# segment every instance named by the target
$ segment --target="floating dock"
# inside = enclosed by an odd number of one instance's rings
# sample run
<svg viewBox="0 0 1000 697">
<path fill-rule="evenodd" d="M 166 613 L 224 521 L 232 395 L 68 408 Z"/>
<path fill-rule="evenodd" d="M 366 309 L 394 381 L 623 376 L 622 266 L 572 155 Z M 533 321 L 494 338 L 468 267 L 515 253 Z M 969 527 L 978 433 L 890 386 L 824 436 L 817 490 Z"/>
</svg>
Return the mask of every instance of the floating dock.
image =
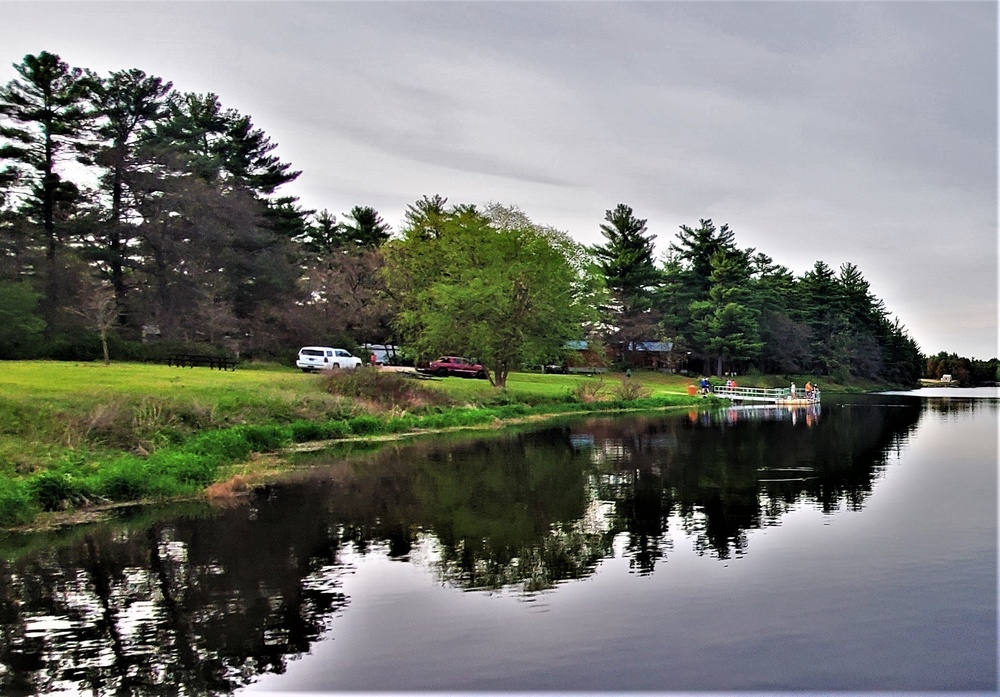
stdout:
<svg viewBox="0 0 1000 697">
<path fill-rule="evenodd" d="M 807 394 L 804 390 L 798 388 L 793 396 L 790 388 L 762 388 L 740 387 L 712 386 L 712 393 L 719 397 L 741 402 L 762 402 L 779 405 L 798 406 L 805 406 L 820 403 L 820 390 L 814 390 Z"/>
</svg>

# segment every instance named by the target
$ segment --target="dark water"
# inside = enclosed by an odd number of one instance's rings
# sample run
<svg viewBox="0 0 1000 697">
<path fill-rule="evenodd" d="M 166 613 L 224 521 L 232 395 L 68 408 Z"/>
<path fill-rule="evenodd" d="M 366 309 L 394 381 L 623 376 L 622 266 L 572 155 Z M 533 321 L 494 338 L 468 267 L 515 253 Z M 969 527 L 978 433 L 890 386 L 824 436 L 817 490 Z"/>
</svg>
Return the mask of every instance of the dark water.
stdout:
<svg viewBox="0 0 1000 697">
<path fill-rule="evenodd" d="M 228 509 L 197 505 L 140 511 L 115 522 L 54 535 L 7 538 L 0 576 L 0 693 L 224 693 L 238 691 L 440 690 L 465 691 L 971 690 L 994 693 L 997 681 L 997 399 L 962 399 L 956 389 L 945 400 L 883 395 L 824 401 L 821 410 L 754 409 L 560 422 L 534 431 L 419 441 L 371 453 L 302 455 L 299 475 Z"/>
</svg>

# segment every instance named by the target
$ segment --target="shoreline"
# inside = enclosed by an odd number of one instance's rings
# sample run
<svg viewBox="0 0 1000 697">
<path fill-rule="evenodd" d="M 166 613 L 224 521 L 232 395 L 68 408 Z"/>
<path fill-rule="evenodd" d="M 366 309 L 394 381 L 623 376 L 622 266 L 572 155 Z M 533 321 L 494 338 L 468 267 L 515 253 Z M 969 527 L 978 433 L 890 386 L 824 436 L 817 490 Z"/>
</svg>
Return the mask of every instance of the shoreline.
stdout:
<svg viewBox="0 0 1000 697">
<path fill-rule="evenodd" d="M 251 453 L 247 459 L 220 465 L 217 478 L 199 491 L 188 494 L 96 503 L 61 511 L 41 511 L 29 522 L 18 525 L 0 527 L 0 534 L 27 534 L 47 532 L 108 520 L 115 512 L 123 509 L 193 501 L 203 501 L 220 505 L 248 496 L 251 492 L 277 480 L 295 470 L 286 458 L 297 453 L 316 452 L 343 444 L 359 443 L 374 444 L 387 444 L 415 438 L 466 431 L 490 432 L 523 425 L 560 419 L 647 412 L 665 412 L 701 406 L 704 401 L 700 396 L 696 402 L 653 406 L 610 406 L 603 409 L 598 407 L 551 411 L 505 418 L 497 417 L 480 423 L 430 428 L 417 428 L 405 431 L 314 440 L 291 444 L 274 451 Z M 715 406 L 721 406 L 729 400 L 715 398 L 709 401 Z"/>
</svg>

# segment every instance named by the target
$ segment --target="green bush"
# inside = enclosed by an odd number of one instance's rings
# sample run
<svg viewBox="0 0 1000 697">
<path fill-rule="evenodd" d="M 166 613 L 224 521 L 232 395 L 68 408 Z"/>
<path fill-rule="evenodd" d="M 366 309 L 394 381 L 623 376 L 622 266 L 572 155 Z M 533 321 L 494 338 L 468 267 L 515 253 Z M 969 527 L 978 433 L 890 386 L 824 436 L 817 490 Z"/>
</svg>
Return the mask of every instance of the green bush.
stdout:
<svg viewBox="0 0 1000 697">
<path fill-rule="evenodd" d="M 384 428 L 382 419 L 375 416 L 367 415 L 361 415 L 346 421 L 351 433 L 358 435 L 368 435 L 382 432 Z"/>
<path fill-rule="evenodd" d="M 247 438 L 237 429 L 225 429 L 206 432 L 198 436 L 183 447 L 184 452 L 211 456 L 216 458 L 220 461 L 233 461 L 245 459 L 250 455 L 253 449 Z"/>
<path fill-rule="evenodd" d="M 38 510 L 37 505 L 33 502 L 31 494 L 25 482 L 3 478 L 0 481 L 0 525 L 11 526 L 31 522 Z"/>
<path fill-rule="evenodd" d="M 300 443 L 321 440 L 327 438 L 326 431 L 322 423 L 302 420 L 293 421 L 289 426 L 293 442 Z"/>
<path fill-rule="evenodd" d="M 206 486 L 213 482 L 220 463 L 217 459 L 210 456 L 175 451 L 167 453 L 162 453 L 151 459 L 148 469 L 154 480 L 172 490 L 199 488 Z M 170 481 L 177 484 L 171 486 Z"/>
<path fill-rule="evenodd" d="M 60 510 L 71 504 L 74 505 L 80 503 L 90 495 L 85 479 L 75 478 L 65 472 L 54 470 L 41 472 L 27 480 L 26 487 L 32 499 L 45 511 L 55 511 Z"/>
<path fill-rule="evenodd" d="M 386 430 L 392 433 L 396 433 L 405 432 L 417 428 L 421 418 L 411 415 L 403 415 L 405 416 L 391 418 L 386 423 Z"/>
<path fill-rule="evenodd" d="M 122 456 L 94 475 L 90 483 L 94 491 L 105 498 L 112 501 L 122 501 L 139 500 L 150 494 L 155 487 L 144 460 L 131 456 Z"/>
<path fill-rule="evenodd" d="M 322 422 L 299 420 L 288 426 L 292 442 L 300 443 L 321 440 L 340 438 L 350 434 L 350 427 L 348 423 L 342 420 Z"/>
<path fill-rule="evenodd" d="M 238 428 L 253 452 L 270 452 L 280 449 L 292 441 L 290 430 L 286 427 L 274 425 L 251 425 Z"/>
</svg>

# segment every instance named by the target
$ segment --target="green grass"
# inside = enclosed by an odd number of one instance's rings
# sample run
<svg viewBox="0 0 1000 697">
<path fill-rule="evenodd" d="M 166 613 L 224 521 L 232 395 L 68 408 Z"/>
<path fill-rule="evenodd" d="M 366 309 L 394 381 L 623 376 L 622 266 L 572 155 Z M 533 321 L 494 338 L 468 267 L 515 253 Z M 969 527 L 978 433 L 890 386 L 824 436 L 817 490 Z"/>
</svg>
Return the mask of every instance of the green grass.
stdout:
<svg viewBox="0 0 1000 697">
<path fill-rule="evenodd" d="M 103 364 L 42 361 L 6 361 L 0 371 L 0 527 L 29 522 L 41 511 L 56 511 L 99 502 L 144 500 L 192 495 L 232 471 L 234 464 L 248 461 L 252 453 L 272 453 L 294 443 L 474 426 L 539 415 L 658 408 L 695 403 L 686 393 L 694 378 L 637 371 L 626 382 L 641 386 L 645 396 L 634 400 L 613 400 L 626 376 L 619 374 L 596 376 L 512 373 L 506 390 L 498 391 L 485 380 L 451 378 L 420 380 L 413 389 L 382 373 L 358 374 L 339 381 L 343 394 L 331 394 L 337 381 L 279 366 L 257 366 L 252 370 L 222 371 L 124 363 Z M 739 379 L 742 386 L 804 384 L 808 376 L 752 376 Z M 442 400 L 427 399 L 422 389 L 442 393 Z M 591 401 L 598 386 L 601 401 Z"/>
<path fill-rule="evenodd" d="M 510 374 L 508 378 L 507 391 L 512 401 L 535 403 L 545 400 L 560 400 L 572 398 L 578 385 L 603 384 L 605 391 L 609 393 L 624 377 L 624 373 L 609 373 L 592 376 L 571 374 L 567 375 L 519 372 Z M 454 398 L 461 401 L 474 402 L 495 398 L 495 390 L 488 381 L 454 377 L 430 379 L 427 383 L 447 392 Z M 636 371 L 630 379 L 637 381 L 649 389 L 652 397 L 686 394 L 687 385 L 692 384 L 692 380 L 684 376 L 642 371 Z"/>
</svg>

